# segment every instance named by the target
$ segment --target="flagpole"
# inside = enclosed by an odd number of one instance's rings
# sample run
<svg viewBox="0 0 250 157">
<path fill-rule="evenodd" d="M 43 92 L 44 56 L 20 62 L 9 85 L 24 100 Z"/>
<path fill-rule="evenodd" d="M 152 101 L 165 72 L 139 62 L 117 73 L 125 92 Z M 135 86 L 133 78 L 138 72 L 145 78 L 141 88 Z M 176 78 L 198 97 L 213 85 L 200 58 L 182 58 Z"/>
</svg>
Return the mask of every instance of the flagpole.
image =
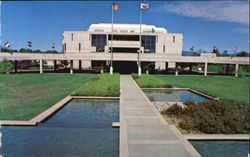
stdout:
<svg viewBox="0 0 250 157">
<path fill-rule="evenodd" d="M 140 33 L 139 38 L 140 46 L 138 54 L 138 75 L 141 75 L 141 67 L 140 56 L 141 52 L 142 48 L 141 50 L 142 42 L 141 44 L 142 38 L 141 40 L 142 36 L 141 38 L 142 30 L 142 10 L 140 5 Z"/>
<path fill-rule="evenodd" d="M 111 31 L 111 61 L 110 72 L 111 76 L 113 73 L 113 5 L 111 9 L 112 9 L 112 18 Z"/>
</svg>

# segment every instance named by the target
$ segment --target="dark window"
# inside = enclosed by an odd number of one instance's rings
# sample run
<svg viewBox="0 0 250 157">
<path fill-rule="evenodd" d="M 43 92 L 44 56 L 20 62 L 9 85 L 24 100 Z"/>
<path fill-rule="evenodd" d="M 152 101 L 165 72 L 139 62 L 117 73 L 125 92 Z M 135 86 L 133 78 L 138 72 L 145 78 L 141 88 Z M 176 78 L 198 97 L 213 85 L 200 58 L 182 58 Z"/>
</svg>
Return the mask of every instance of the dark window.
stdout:
<svg viewBox="0 0 250 157">
<path fill-rule="evenodd" d="M 173 43 L 175 43 L 175 36 L 173 36 Z"/>
<path fill-rule="evenodd" d="M 73 32 L 71 35 L 71 39 L 73 42 Z"/>
<path fill-rule="evenodd" d="M 104 52 L 106 43 L 106 35 L 94 34 L 92 36 L 91 46 L 95 46 L 96 48 L 96 52 Z"/>
<path fill-rule="evenodd" d="M 113 52 L 116 53 L 122 52 L 122 53 L 126 52 L 124 53 L 138 53 L 138 48 L 113 48 Z"/>
<path fill-rule="evenodd" d="M 113 40 L 130 41 L 139 41 L 139 35 L 113 35 Z M 108 40 L 111 40 L 112 36 L 110 34 L 108 37 Z"/>
<path fill-rule="evenodd" d="M 165 45 L 163 45 L 163 51 L 165 54 Z"/>
<path fill-rule="evenodd" d="M 144 48 L 144 53 L 155 53 L 156 38 L 155 36 L 142 36 L 141 42 L 142 42 L 141 44 Z"/>
<path fill-rule="evenodd" d="M 64 53 L 66 50 L 66 43 L 64 43 Z"/>
<path fill-rule="evenodd" d="M 81 51 L 81 43 L 79 43 L 79 51 Z"/>
</svg>

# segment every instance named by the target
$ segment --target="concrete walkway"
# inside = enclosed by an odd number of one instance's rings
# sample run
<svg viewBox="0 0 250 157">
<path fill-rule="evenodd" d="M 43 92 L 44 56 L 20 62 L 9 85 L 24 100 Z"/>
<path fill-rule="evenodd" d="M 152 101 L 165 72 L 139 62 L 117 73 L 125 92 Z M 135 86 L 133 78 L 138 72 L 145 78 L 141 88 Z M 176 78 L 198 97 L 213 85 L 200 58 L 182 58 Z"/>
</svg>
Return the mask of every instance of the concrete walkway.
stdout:
<svg viewBox="0 0 250 157">
<path fill-rule="evenodd" d="M 152 103 L 138 86 L 131 76 L 127 75 L 121 75 L 121 85 L 120 108 L 120 157 L 192 157 L 200 157 L 200 155 L 176 128 L 172 125 L 168 125 L 158 112 Z"/>
</svg>

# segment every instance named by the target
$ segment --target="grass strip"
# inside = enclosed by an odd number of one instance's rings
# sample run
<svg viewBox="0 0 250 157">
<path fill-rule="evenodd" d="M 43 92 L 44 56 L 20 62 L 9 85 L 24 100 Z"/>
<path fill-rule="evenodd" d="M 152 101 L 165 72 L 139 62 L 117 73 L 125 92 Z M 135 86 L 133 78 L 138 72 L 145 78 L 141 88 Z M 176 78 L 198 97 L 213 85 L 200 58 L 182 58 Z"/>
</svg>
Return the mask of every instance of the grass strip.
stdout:
<svg viewBox="0 0 250 157">
<path fill-rule="evenodd" d="M 170 84 L 166 81 L 158 78 L 152 75 L 144 74 L 143 74 L 139 76 L 138 74 L 132 73 L 131 75 L 135 80 L 140 87 L 143 88 L 172 88 L 172 85 Z"/>
<path fill-rule="evenodd" d="M 90 81 L 83 85 L 78 89 L 76 91 L 71 94 L 74 96 L 119 96 L 120 94 L 120 75 L 118 74 L 112 74 L 114 75 L 106 74 L 100 74 L 98 75 L 90 80 Z"/>
<path fill-rule="evenodd" d="M 243 101 L 244 102 L 249 103 L 249 78 L 245 77 L 246 78 L 240 78 L 225 76 L 166 76 L 160 75 L 162 76 L 156 76 L 156 77 L 161 79 L 172 84 L 174 87 L 185 88 L 191 88 L 207 94 L 212 96 L 217 97 L 224 99 L 233 100 Z"/>
</svg>

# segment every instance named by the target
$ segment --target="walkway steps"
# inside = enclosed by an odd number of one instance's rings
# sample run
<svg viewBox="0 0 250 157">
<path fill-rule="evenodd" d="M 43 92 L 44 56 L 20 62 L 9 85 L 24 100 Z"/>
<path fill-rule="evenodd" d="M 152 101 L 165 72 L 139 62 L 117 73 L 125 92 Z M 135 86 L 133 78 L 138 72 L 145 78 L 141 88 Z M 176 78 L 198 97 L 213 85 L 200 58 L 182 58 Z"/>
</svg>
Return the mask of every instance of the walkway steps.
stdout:
<svg viewBox="0 0 250 157">
<path fill-rule="evenodd" d="M 127 75 L 121 75 L 121 85 L 120 108 L 120 157 L 200 157 L 200 155 L 193 147 L 178 130 L 174 126 L 168 125 L 164 119 L 161 116 L 152 103 L 138 86 L 131 76 Z"/>
</svg>

